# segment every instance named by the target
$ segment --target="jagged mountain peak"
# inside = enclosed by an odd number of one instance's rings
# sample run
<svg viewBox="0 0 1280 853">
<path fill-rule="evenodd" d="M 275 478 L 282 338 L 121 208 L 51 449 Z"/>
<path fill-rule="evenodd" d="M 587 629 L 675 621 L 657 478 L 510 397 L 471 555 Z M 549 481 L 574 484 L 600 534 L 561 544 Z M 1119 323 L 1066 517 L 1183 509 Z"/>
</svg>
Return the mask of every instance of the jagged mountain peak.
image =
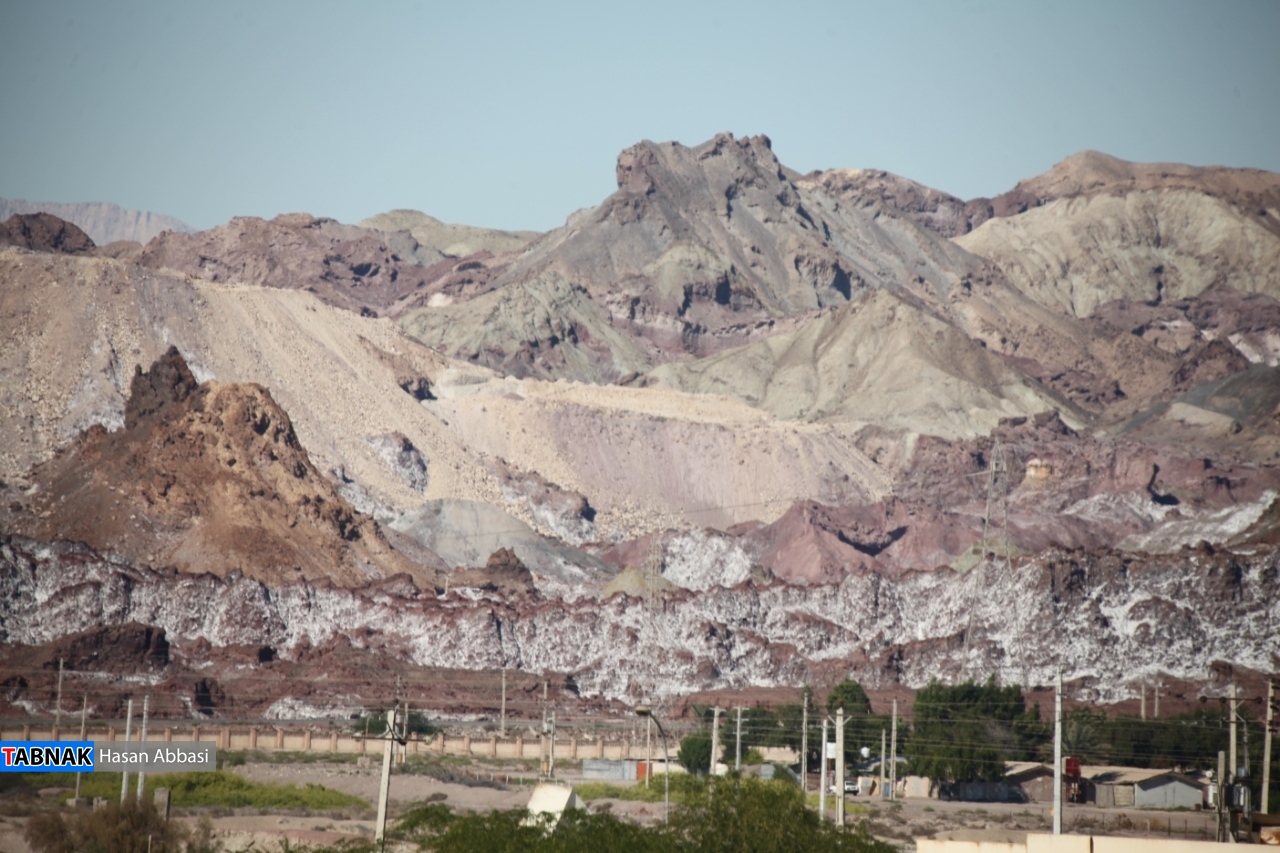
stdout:
<svg viewBox="0 0 1280 853">
<path fill-rule="evenodd" d="M 837 169 L 814 171 L 802 177 L 798 182 L 800 186 L 818 188 L 833 197 L 858 206 L 878 205 L 903 216 L 925 228 L 946 237 L 955 237 L 969 232 L 992 215 L 991 205 L 985 198 L 967 202 L 947 193 L 885 170 L 875 169 Z"/>
<path fill-rule="evenodd" d="M 706 142 L 690 147 L 671 141 L 660 143 L 644 140 L 622 151 L 617 159 L 616 174 L 618 188 L 629 193 L 650 194 L 666 178 L 697 170 L 710 175 L 713 165 L 706 162 L 721 157 L 721 165 L 726 164 L 742 173 L 762 171 L 772 179 L 787 182 L 777 157 L 773 154 L 771 140 L 765 135 L 737 138 L 730 132 L 722 132 Z"/>
<path fill-rule="evenodd" d="M 616 166 L 617 192 L 536 242 L 486 283 L 491 290 L 468 304 L 446 302 L 405 312 L 403 323 L 413 336 L 454 356 L 517 374 L 608 382 L 658 364 L 705 356 L 780 332 L 811 312 L 844 304 L 867 290 L 890 287 L 937 314 L 946 314 L 948 296 L 961 281 L 982 278 L 981 262 L 893 211 L 844 203 L 817 185 L 798 185 L 774 154 L 768 136 L 738 137 L 725 132 L 697 146 L 643 141 L 621 152 Z"/>
<path fill-rule="evenodd" d="M 145 372 L 140 365 L 135 365 L 135 373 L 131 381 L 130 394 L 125 403 L 125 430 L 134 430 L 146 419 L 164 419 L 164 413 L 175 411 L 192 396 L 202 394 L 200 385 L 176 346 L 172 346 Z"/>
</svg>

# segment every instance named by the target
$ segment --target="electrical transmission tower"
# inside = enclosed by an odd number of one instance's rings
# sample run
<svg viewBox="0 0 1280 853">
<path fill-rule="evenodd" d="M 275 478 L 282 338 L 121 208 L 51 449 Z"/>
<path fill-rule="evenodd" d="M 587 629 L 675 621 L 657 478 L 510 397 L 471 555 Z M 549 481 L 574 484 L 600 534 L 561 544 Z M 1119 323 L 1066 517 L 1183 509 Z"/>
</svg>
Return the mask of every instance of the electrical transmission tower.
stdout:
<svg viewBox="0 0 1280 853">
<path fill-rule="evenodd" d="M 984 520 L 982 543 L 984 560 L 990 555 L 999 558 L 998 549 L 1003 552 L 1003 566 L 1006 571 L 1011 571 L 1011 548 L 1009 539 L 1007 497 L 1009 489 L 1009 473 L 1003 446 L 998 437 L 993 444 L 988 471 L 987 502 Z M 993 543 L 993 536 L 998 538 Z"/>
<path fill-rule="evenodd" d="M 1009 535 L 1007 498 L 1009 489 L 1009 471 L 1003 445 L 998 438 L 994 442 L 988 464 L 986 510 L 983 520 L 982 536 L 979 545 L 981 552 L 979 560 L 969 572 L 974 573 L 986 565 L 989 559 L 1002 566 L 1006 573 L 1011 572 L 1011 547 Z M 968 674 L 970 667 L 970 644 L 973 627 L 973 616 L 977 595 L 977 581 L 970 581 L 973 588 L 970 596 L 963 654 L 964 674 Z"/>
</svg>

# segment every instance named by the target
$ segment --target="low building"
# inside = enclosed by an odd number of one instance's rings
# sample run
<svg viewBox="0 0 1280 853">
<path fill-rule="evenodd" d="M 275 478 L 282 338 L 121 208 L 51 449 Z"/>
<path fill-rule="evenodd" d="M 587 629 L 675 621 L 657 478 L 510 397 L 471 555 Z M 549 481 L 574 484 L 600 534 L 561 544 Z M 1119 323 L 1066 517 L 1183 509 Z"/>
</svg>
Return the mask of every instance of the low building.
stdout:
<svg viewBox="0 0 1280 853">
<path fill-rule="evenodd" d="M 1053 799 L 1053 767 L 1040 762 L 1010 762 L 1006 771 L 1005 782 L 1016 801 L 1032 803 L 1051 803 Z"/>
<path fill-rule="evenodd" d="M 1126 807 L 1159 809 L 1196 808 L 1202 805 L 1204 786 L 1192 777 L 1171 770 L 1097 766 L 1084 766 L 1081 773 L 1085 780 L 1086 800 L 1100 807 Z"/>
<path fill-rule="evenodd" d="M 909 775 L 898 781 L 899 795 L 904 798 L 937 798 L 937 785 L 931 778 L 915 775 Z"/>
</svg>

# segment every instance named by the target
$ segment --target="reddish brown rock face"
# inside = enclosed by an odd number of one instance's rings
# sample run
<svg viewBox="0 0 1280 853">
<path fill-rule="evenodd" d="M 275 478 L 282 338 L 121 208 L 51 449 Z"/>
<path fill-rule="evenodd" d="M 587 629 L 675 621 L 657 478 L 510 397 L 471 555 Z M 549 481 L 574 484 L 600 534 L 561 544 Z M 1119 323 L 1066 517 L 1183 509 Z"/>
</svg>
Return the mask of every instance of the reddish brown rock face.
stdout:
<svg viewBox="0 0 1280 853">
<path fill-rule="evenodd" d="M 0 224 L 0 247 L 9 245 L 41 252 L 53 252 L 67 254 L 87 254 L 95 248 L 95 244 L 80 228 L 55 216 L 45 213 L 16 214 Z"/>
<path fill-rule="evenodd" d="M 236 573 L 274 584 L 305 577 L 358 585 L 376 577 L 407 573 L 429 589 L 435 585 L 437 563 L 427 566 L 412 563 L 389 547 L 374 520 L 356 513 L 314 467 L 298 441 L 289 418 L 261 386 L 197 383 L 180 354 L 173 348 L 147 371 L 135 372 L 122 431 L 93 428 L 32 473 L 35 489 L 11 500 L 0 512 L 0 526 L 9 531 L 44 539 L 72 539 L 121 554 L 138 563 L 220 575 Z"/>
<path fill-rule="evenodd" d="M 446 260 L 437 252 L 420 247 L 408 233 L 380 233 L 302 214 L 287 214 L 268 221 L 245 216 L 208 231 L 194 233 L 166 232 L 151 240 L 136 261 L 153 269 L 167 268 L 213 282 L 235 282 L 287 289 L 306 289 L 332 305 L 378 316 L 460 263 Z"/>
</svg>

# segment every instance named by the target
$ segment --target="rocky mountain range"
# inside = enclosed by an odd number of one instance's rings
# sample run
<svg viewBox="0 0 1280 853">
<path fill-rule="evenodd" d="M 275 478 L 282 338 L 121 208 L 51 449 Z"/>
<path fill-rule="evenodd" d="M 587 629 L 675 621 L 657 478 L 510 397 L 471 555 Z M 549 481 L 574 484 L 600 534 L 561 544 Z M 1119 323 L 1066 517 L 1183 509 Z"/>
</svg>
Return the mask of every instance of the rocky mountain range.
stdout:
<svg viewBox="0 0 1280 853">
<path fill-rule="evenodd" d="M 298 666 L 313 645 L 335 641 L 398 666 L 561 672 L 586 696 L 635 699 L 726 687 L 798 685 L 853 675 L 880 687 L 977 676 L 1034 684 L 1058 666 L 1101 699 L 1124 699 L 1134 678 L 1164 676 L 1189 682 L 1275 668 L 1280 491 L 1280 176 L 1251 170 L 1134 164 L 1086 151 L 994 198 L 964 201 L 884 171 L 843 169 L 800 175 L 780 164 L 767 138 L 720 135 L 698 146 L 642 142 L 618 156 L 616 193 L 547 234 L 485 231 L 398 210 L 352 226 L 305 214 L 240 219 L 201 233 L 164 232 L 140 247 L 106 247 L 52 218 L 12 218 L 0 228 L 0 313 L 12 333 L 0 342 L 0 584 L 0 641 L 18 647 L 134 624 L 165 633 L 179 668 L 228 648 L 267 646 Z"/>
<path fill-rule="evenodd" d="M 74 203 L 34 202 L 17 199 L 0 199 L 0 222 L 18 214 L 47 213 L 79 227 L 98 245 L 102 246 L 121 241 L 145 243 L 164 231 L 191 232 L 191 228 L 176 218 L 146 211 L 128 210 L 108 202 L 86 203 Z"/>
</svg>

